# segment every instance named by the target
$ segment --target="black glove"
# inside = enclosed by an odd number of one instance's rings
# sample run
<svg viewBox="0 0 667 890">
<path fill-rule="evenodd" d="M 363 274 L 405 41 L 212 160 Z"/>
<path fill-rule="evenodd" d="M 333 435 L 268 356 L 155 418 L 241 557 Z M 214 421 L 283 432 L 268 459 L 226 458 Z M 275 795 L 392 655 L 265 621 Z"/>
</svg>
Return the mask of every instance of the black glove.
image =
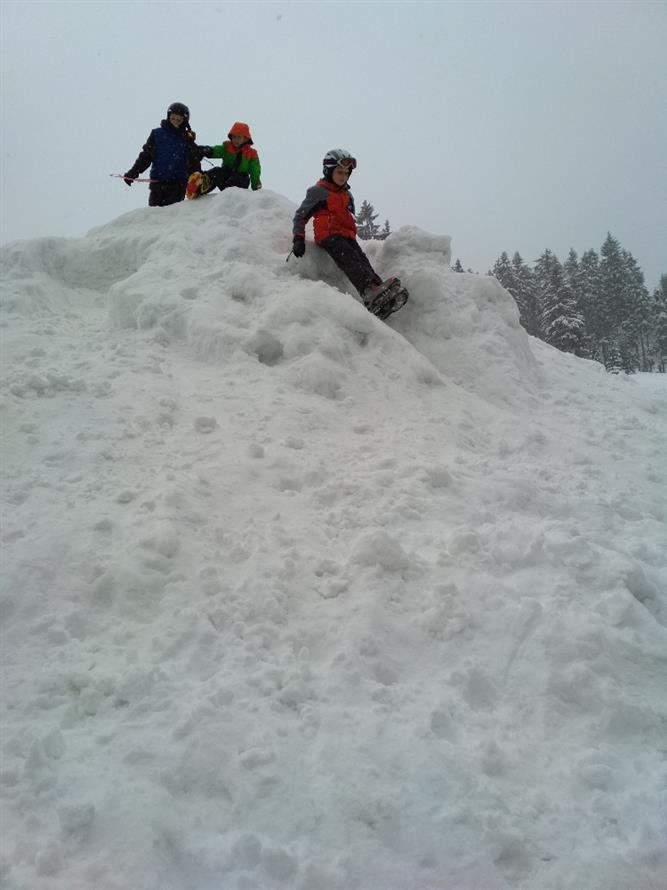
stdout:
<svg viewBox="0 0 667 890">
<path fill-rule="evenodd" d="M 197 146 L 200 159 L 205 158 L 209 158 L 213 155 L 213 150 L 212 146 L 205 145 Z"/>
<path fill-rule="evenodd" d="M 124 174 L 124 181 L 127 186 L 132 186 L 133 182 L 137 175 L 135 171 L 131 170 Z"/>
<path fill-rule="evenodd" d="M 292 250 L 295 257 L 300 258 L 304 256 L 305 252 L 305 240 L 303 237 L 295 236 L 293 240 L 293 246 Z"/>
</svg>

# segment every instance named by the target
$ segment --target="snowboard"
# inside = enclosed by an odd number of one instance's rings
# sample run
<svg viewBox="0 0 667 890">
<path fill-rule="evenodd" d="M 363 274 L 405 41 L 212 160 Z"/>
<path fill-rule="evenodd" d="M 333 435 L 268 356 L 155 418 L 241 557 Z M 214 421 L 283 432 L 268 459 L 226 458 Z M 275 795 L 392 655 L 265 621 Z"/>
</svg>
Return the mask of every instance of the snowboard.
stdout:
<svg viewBox="0 0 667 890">
<path fill-rule="evenodd" d="M 374 294 L 370 302 L 366 304 L 366 308 L 374 315 L 382 320 L 386 320 L 391 315 L 403 307 L 409 299 L 409 294 L 406 288 L 402 286 L 400 279 L 395 276 L 384 281 L 376 294 Z"/>
</svg>

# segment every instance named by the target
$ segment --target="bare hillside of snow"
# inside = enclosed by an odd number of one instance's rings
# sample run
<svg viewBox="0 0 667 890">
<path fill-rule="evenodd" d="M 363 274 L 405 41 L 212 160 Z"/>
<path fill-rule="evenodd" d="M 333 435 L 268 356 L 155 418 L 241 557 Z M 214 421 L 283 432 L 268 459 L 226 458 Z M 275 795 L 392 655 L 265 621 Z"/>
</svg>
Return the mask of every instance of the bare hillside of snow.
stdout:
<svg viewBox="0 0 667 890">
<path fill-rule="evenodd" d="M 449 239 L 408 227 L 364 246 L 381 275 L 399 274 L 411 292 L 410 303 L 386 324 L 367 314 L 329 258 L 309 243 L 305 259 L 288 261 L 293 204 L 276 193 L 231 190 L 198 201 L 129 213 L 79 239 L 39 239 L 2 248 L 3 589 L 0 601 L 3 631 L 1 883 L 15 890 L 658 890 L 666 870 L 667 387 L 644 386 L 536 342 L 523 333 L 512 298 L 491 278 L 451 272 Z"/>
</svg>

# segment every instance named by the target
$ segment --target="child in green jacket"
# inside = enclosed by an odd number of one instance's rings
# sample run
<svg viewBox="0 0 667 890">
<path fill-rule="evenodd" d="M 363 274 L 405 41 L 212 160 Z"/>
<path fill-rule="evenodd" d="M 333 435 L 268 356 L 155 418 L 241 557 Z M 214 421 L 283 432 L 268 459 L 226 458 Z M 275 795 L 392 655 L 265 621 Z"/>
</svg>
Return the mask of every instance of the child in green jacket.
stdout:
<svg viewBox="0 0 667 890">
<path fill-rule="evenodd" d="M 203 157 L 222 159 L 222 166 L 213 168 L 203 173 L 193 173 L 188 182 L 186 194 L 191 200 L 211 191 L 217 187 L 221 190 L 233 186 L 246 189 L 250 186 L 254 190 L 261 189 L 261 168 L 258 153 L 252 146 L 253 142 L 248 124 L 236 121 L 228 133 L 228 140 L 221 145 L 201 147 Z"/>
</svg>

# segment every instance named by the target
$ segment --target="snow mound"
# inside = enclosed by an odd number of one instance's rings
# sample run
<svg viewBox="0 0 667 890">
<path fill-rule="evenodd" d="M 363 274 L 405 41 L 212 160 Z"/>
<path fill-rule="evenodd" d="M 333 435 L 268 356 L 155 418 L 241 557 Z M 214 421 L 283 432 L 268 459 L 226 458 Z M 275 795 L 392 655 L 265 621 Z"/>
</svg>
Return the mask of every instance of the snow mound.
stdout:
<svg viewBox="0 0 667 890">
<path fill-rule="evenodd" d="M 167 208 L 134 211 L 78 240 L 50 239 L 14 244 L 8 250 L 10 295 L 6 300 L 10 309 L 28 314 L 66 311 L 73 299 L 80 304 L 101 292 L 110 298 L 110 316 L 115 326 L 150 329 L 165 343 L 172 339 L 185 340 L 198 357 L 216 362 L 237 361 L 237 351 L 245 349 L 267 364 L 298 361 L 312 350 L 311 328 L 321 329 L 315 344 L 316 364 L 331 362 L 351 338 L 361 342 L 373 332 L 373 342 L 387 341 L 388 328 L 366 315 L 351 285 L 327 255 L 310 244 L 304 259 L 284 261 L 291 247 L 290 232 L 294 206 L 269 190 L 257 195 L 236 189 L 220 201 L 212 197 Z M 383 241 L 363 244 L 380 275 L 399 274 L 412 295 L 409 304 L 388 325 L 405 337 L 392 346 L 394 368 L 416 365 L 436 381 L 439 372 L 478 395 L 507 401 L 520 400 L 534 389 L 537 370 L 512 297 L 493 279 L 450 271 L 450 237 L 433 235 L 407 226 Z"/>
<path fill-rule="evenodd" d="M 3 670 L 0 799 L 4 814 L 0 882 L 10 890 L 213 890 L 581 890 L 658 886 L 665 868 L 664 827 L 667 613 L 667 469 L 667 392 L 601 370 L 526 337 L 510 296 L 490 278 L 451 272 L 449 239 L 408 227 L 365 247 L 381 275 L 398 274 L 411 291 L 411 301 L 386 324 L 367 314 L 329 258 L 310 244 L 302 261 L 288 260 L 293 205 L 277 194 L 229 191 L 172 207 L 134 211 L 76 240 L 46 239 L 16 243 L 2 250 L 3 372 L 0 395 L 3 441 Z"/>
</svg>

